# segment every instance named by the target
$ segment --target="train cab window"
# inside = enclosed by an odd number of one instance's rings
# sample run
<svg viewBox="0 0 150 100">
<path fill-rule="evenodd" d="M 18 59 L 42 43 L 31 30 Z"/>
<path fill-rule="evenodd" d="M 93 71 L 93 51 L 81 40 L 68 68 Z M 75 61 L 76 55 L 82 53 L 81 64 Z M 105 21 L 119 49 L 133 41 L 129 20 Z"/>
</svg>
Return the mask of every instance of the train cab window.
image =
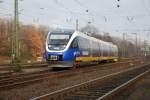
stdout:
<svg viewBox="0 0 150 100">
<path fill-rule="evenodd" d="M 78 42 L 76 37 L 72 42 L 70 47 L 73 48 L 78 48 Z"/>
<path fill-rule="evenodd" d="M 56 50 L 54 51 L 64 50 L 65 49 L 67 45 L 70 40 L 72 34 L 70 33 L 58 33 L 52 32 L 48 37 L 48 41 L 47 42 L 49 50 Z"/>
</svg>

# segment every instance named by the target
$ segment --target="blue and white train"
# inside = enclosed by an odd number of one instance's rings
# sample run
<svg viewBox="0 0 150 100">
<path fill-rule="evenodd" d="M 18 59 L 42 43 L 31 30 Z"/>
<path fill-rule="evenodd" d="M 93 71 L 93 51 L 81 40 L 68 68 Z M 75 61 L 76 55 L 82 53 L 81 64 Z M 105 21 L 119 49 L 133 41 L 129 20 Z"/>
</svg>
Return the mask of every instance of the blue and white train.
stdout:
<svg viewBox="0 0 150 100">
<path fill-rule="evenodd" d="M 46 41 L 46 44 L 45 57 L 48 64 L 51 64 L 52 67 L 70 67 L 79 66 L 83 64 L 100 63 L 98 62 L 105 61 L 117 61 L 118 59 L 118 47 L 112 43 L 106 42 L 103 41 L 87 35 L 78 31 L 72 30 L 67 30 L 63 29 L 65 30 L 56 30 L 48 33 Z"/>
</svg>

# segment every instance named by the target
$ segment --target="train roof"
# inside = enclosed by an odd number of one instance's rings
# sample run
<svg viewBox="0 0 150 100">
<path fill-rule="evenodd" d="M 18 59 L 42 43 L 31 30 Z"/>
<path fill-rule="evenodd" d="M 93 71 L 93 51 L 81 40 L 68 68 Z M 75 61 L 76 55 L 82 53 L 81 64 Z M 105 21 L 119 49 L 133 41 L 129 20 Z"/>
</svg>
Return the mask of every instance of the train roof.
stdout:
<svg viewBox="0 0 150 100">
<path fill-rule="evenodd" d="M 56 29 L 50 32 L 51 33 L 61 33 L 72 34 L 76 31 L 72 29 Z"/>
<path fill-rule="evenodd" d="M 51 33 L 57 33 L 55 34 L 59 33 L 72 34 L 77 34 L 75 35 L 80 36 L 91 40 L 96 42 L 100 42 L 106 45 L 111 45 L 113 47 L 117 47 L 117 46 L 110 42 L 108 42 L 98 39 L 94 37 L 92 37 L 88 35 L 85 33 L 83 33 L 79 31 L 77 31 L 73 29 L 56 29 L 50 32 Z"/>
<path fill-rule="evenodd" d="M 96 42 L 100 42 L 104 44 L 114 46 L 112 47 L 117 46 L 111 42 L 107 42 L 96 38 L 94 37 L 92 37 L 88 35 L 78 31 L 75 31 L 76 34 L 80 36 L 91 40 Z"/>
</svg>

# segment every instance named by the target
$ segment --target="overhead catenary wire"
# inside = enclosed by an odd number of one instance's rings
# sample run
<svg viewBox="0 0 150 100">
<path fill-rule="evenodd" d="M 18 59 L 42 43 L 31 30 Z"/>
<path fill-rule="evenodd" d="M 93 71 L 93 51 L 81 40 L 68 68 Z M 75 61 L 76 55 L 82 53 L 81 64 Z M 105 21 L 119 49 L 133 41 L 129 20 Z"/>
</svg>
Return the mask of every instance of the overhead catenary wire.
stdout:
<svg viewBox="0 0 150 100">
<path fill-rule="evenodd" d="M 83 18 L 82 16 L 87 16 L 87 13 L 83 14 L 85 13 L 83 13 L 72 11 L 61 3 L 57 0 L 53 0 L 56 4 L 60 6 L 66 10 L 71 14 L 76 15 L 74 16 L 78 15 L 82 17 Z M 85 9 L 88 9 L 89 13 L 92 13 L 90 12 L 94 13 L 94 11 L 93 10 L 86 7 L 85 4 L 84 5 L 81 1 L 77 0 L 72 0 L 75 2 L 80 6 Z M 115 17 L 122 17 L 129 21 L 132 21 L 130 19 L 132 19 L 137 17 L 140 18 L 137 16 L 112 16 Z M 102 15 L 101 18 L 104 19 L 105 22 L 108 22 L 108 17 L 113 15 Z M 97 13 L 89 15 L 93 17 L 91 18 L 95 20 L 95 18 L 93 18 L 97 16 L 95 14 Z M 44 8 L 44 7 L 43 6 L 43 8 Z M 85 20 L 85 17 L 84 18 Z M 131 17 L 132 17 L 133 18 L 131 18 Z"/>
<path fill-rule="evenodd" d="M 82 9 L 87 10 L 88 10 L 89 13 L 87 13 L 86 12 L 85 10 L 85 12 L 85 13 L 79 11 L 74 11 L 67 7 L 63 2 L 64 1 L 58 0 L 54 0 L 52 1 L 65 11 L 69 13 L 67 14 L 73 15 L 68 18 L 65 19 L 69 21 L 68 22 L 70 21 L 67 19 L 73 19 L 71 20 L 75 19 L 76 15 L 79 19 L 80 20 L 81 20 L 85 22 L 86 20 L 86 22 L 90 19 L 90 20 L 94 20 L 94 22 L 96 18 L 94 17 L 99 17 L 99 19 L 102 19 L 105 23 L 109 23 L 109 21 L 113 21 L 113 19 L 120 18 L 124 19 L 125 20 L 126 20 L 131 23 L 136 21 L 136 20 L 141 19 L 146 16 L 144 15 L 132 15 L 134 16 L 123 15 L 119 16 L 121 15 L 113 15 L 105 14 L 107 15 L 102 15 L 99 13 L 98 13 L 93 9 L 89 7 L 86 6 L 88 5 L 84 3 L 80 0 L 71 0 L 73 1 L 82 8 Z M 36 16 L 29 14 L 24 13 L 24 14 L 20 16 L 23 16 L 31 18 L 33 17 L 34 18 L 32 19 L 37 21 L 39 19 L 40 21 L 40 17 L 38 18 L 36 18 Z M 46 9 L 45 7 L 41 7 L 38 9 L 42 9 L 42 10 Z M 95 22 L 99 22 L 102 20 L 98 20 Z M 88 14 L 90 13 L 92 13 L 91 15 Z M 27 10 L 24 11 L 28 12 Z M 32 13 L 37 13 L 35 12 L 34 12 Z M 90 16 L 90 18 L 88 17 Z M 22 14 L 22 11 L 21 12 Z"/>
</svg>

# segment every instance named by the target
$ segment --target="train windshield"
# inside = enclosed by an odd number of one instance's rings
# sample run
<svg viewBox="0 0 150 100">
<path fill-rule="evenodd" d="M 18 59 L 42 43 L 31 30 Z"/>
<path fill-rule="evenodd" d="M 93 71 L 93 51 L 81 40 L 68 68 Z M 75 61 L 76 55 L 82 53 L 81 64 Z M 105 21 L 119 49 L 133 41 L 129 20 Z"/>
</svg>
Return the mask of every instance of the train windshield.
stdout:
<svg viewBox="0 0 150 100">
<path fill-rule="evenodd" d="M 48 42 L 48 48 L 51 50 L 64 50 L 71 37 L 71 34 L 59 33 L 52 33 L 49 35 Z"/>
</svg>

